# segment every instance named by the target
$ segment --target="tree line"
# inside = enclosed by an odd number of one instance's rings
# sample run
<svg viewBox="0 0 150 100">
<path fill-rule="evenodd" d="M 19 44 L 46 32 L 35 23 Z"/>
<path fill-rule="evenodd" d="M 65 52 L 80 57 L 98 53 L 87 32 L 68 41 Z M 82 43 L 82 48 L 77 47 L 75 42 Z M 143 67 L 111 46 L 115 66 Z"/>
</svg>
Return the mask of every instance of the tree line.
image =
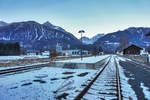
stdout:
<svg viewBox="0 0 150 100">
<path fill-rule="evenodd" d="M 0 43 L 0 56 L 4 56 L 13 55 L 20 55 L 20 45 L 17 41 L 16 43 Z"/>
</svg>

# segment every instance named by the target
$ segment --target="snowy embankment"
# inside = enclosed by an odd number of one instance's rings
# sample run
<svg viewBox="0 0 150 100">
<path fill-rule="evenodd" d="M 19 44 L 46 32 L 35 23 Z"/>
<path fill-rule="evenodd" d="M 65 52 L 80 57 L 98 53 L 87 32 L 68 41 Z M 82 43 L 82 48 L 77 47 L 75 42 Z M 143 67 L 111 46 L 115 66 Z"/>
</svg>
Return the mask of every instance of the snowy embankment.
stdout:
<svg viewBox="0 0 150 100">
<path fill-rule="evenodd" d="M 57 98 L 57 99 L 66 97 L 71 99 L 72 98 L 83 88 L 82 85 L 90 79 L 94 77 L 97 72 L 96 70 L 75 69 L 71 69 L 53 68 L 46 67 L 39 70 L 32 71 L 24 73 L 23 73 L 7 76 L 0 77 L 0 99 L 5 100 L 56 100 L 53 98 Z"/>
<path fill-rule="evenodd" d="M 54 61 L 56 62 L 60 62 L 73 63 L 95 63 L 105 58 L 109 57 L 109 55 L 103 55 L 99 56 L 95 56 L 83 58 L 81 61 L 81 58 L 68 60 L 60 61 Z"/>
<path fill-rule="evenodd" d="M 25 67 L 37 65 L 45 64 L 49 64 L 49 62 L 44 62 L 40 63 L 29 64 L 22 66 L 16 66 L 4 67 L 0 67 L 0 71 L 6 69 L 14 68 Z"/>
<path fill-rule="evenodd" d="M 22 55 L 20 56 L 0 56 L 0 60 L 15 60 L 29 58 L 48 58 L 50 56 L 46 56 L 36 55 Z"/>
</svg>

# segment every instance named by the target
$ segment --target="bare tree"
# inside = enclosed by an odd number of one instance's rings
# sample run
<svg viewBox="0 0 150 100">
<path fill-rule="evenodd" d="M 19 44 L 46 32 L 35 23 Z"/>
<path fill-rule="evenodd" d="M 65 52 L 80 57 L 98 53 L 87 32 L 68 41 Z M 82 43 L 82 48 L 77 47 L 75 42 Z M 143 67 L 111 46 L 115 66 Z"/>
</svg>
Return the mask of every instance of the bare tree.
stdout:
<svg viewBox="0 0 150 100">
<path fill-rule="evenodd" d="M 50 52 L 50 57 L 52 61 L 57 55 L 56 49 L 51 49 Z"/>
<path fill-rule="evenodd" d="M 117 49 L 119 51 L 121 51 L 129 45 L 129 41 L 128 36 L 124 36 L 120 38 L 120 43 Z"/>
</svg>

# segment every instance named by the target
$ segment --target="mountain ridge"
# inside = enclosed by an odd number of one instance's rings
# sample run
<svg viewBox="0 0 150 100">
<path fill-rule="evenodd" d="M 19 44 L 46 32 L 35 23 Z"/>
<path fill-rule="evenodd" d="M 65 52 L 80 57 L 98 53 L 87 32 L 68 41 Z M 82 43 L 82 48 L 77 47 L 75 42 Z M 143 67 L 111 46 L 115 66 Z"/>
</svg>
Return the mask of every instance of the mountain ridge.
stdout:
<svg viewBox="0 0 150 100">
<path fill-rule="evenodd" d="M 0 27 L 8 25 L 9 24 L 3 21 L 0 21 Z"/>
<path fill-rule="evenodd" d="M 118 45 L 119 47 L 120 39 L 126 37 L 127 37 L 129 41 L 130 44 L 134 44 L 144 48 L 147 48 L 149 46 L 150 42 L 150 37 L 146 37 L 145 34 L 150 31 L 150 27 L 130 27 L 126 29 L 121 31 L 114 32 L 107 34 L 103 37 L 99 38 L 96 42 L 95 40 L 94 46 L 95 45 L 106 47 L 102 49 L 106 49 L 109 50 L 109 49 L 114 51 L 117 47 Z"/>
<path fill-rule="evenodd" d="M 82 38 L 82 42 L 85 44 L 92 44 L 96 41 L 98 41 L 96 40 L 104 36 L 104 34 L 103 33 L 99 33 L 94 36 L 90 38 L 85 36 L 83 37 Z M 81 41 L 81 38 L 80 39 Z"/>
<path fill-rule="evenodd" d="M 35 21 L 24 21 L 22 22 L 17 22 L 9 23 L 3 22 L 5 23 L 7 23 L 2 26 L 0 26 L 0 42 L 18 42 L 22 45 L 21 46 L 27 49 L 39 49 L 37 50 L 44 49 L 48 49 L 55 48 L 57 43 L 59 43 L 64 47 L 62 48 L 67 48 L 69 49 L 70 47 L 77 48 L 77 46 L 81 45 L 81 40 L 76 38 L 74 35 L 68 32 L 64 29 L 58 26 L 56 26 L 47 21 L 46 23 L 41 24 Z M 83 37 L 83 43 L 86 45 L 92 44 L 103 48 L 103 50 L 112 50 L 114 51 L 119 45 L 120 39 L 126 37 L 128 37 L 130 44 L 133 44 L 146 48 L 150 45 L 150 37 L 146 37 L 145 34 L 149 32 L 150 32 L 150 27 L 129 27 L 127 29 L 106 34 L 98 34 L 95 36 L 91 38 Z"/>
<path fill-rule="evenodd" d="M 10 24 L 6 26 L 0 27 L 0 41 L 3 42 L 19 42 L 24 48 L 29 49 L 46 49 L 55 48 L 55 47 L 57 43 L 61 43 L 64 48 L 66 48 L 74 45 L 78 45 L 82 43 L 75 37 L 75 36 L 70 33 L 63 30 L 60 30 L 47 26 L 34 21 L 25 21 L 23 22 L 15 22 Z M 70 46 L 68 46 L 69 44 Z"/>
</svg>

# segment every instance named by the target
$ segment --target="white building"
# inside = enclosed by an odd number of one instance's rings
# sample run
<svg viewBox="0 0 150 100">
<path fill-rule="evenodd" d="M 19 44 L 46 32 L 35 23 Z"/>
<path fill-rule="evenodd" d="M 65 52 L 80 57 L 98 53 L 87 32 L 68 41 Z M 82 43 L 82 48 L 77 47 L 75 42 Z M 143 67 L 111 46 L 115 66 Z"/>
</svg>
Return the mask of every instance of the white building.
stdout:
<svg viewBox="0 0 150 100">
<path fill-rule="evenodd" d="M 140 51 L 140 55 L 149 55 L 149 54 L 144 47 L 143 50 Z"/>
<path fill-rule="evenodd" d="M 81 50 L 77 49 L 73 50 L 66 50 L 62 51 L 62 54 L 65 56 L 80 56 L 81 54 Z M 86 50 L 82 50 L 82 55 L 85 56 L 89 55 L 90 54 L 89 51 Z"/>
<path fill-rule="evenodd" d="M 62 46 L 58 43 L 57 42 L 56 48 L 56 52 L 62 52 Z"/>
<path fill-rule="evenodd" d="M 41 52 L 42 56 L 49 56 L 50 55 L 50 51 L 43 51 L 45 52 Z"/>
<path fill-rule="evenodd" d="M 35 56 L 37 54 L 34 52 L 28 52 L 27 55 L 30 56 Z"/>
</svg>

